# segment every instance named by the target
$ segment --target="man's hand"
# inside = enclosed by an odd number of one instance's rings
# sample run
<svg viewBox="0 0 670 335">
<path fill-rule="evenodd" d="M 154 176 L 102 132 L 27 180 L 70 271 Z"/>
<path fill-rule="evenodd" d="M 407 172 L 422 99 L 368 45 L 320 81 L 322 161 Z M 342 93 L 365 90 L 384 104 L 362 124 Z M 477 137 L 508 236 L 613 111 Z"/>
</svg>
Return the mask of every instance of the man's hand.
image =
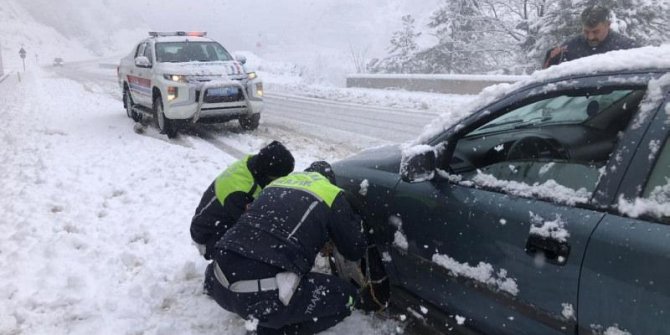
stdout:
<svg viewBox="0 0 670 335">
<path fill-rule="evenodd" d="M 334 250 L 334 246 L 332 241 L 329 240 L 322 248 L 320 252 L 323 257 L 328 257 L 332 256 Z"/>
<path fill-rule="evenodd" d="M 551 59 L 553 59 L 560 55 L 560 54 L 565 52 L 567 50 L 567 46 L 560 46 L 562 47 L 557 47 L 551 50 L 549 57 Z"/>
<path fill-rule="evenodd" d="M 542 66 L 543 70 L 553 65 L 557 65 L 557 64 L 561 63 L 562 60 L 561 60 L 563 53 L 567 51 L 567 46 L 562 46 L 560 47 L 556 47 L 550 50 L 546 53 L 544 62 Z"/>
</svg>

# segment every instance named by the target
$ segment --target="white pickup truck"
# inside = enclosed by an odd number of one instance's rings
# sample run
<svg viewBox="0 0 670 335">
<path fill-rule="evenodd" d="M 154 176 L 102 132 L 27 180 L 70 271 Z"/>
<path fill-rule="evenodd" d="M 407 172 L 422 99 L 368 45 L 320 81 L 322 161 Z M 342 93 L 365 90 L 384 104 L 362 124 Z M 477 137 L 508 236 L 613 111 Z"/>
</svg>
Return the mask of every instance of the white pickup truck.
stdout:
<svg viewBox="0 0 670 335">
<path fill-rule="evenodd" d="M 159 131 L 171 138 L 176 136 L 180 126 L 188 122 L 200 122 L 219 123 L 237 119 L 244 130 L 255 130 L 258 126 L 263 103 L 263 84 L 254 72 L 248 72 L 245 68 L 246 57 L 233 58 L 227 50 L 217 42 L 206 37 L 206 32 L 149 32 L 150 37 L 139 42 L 128 56 L 122 58 L 117 69 L 118 82 L 123 94 L 123 102 L 128 116 L 137 122 L 146 114 L 154 117 Z"/>
</svg>

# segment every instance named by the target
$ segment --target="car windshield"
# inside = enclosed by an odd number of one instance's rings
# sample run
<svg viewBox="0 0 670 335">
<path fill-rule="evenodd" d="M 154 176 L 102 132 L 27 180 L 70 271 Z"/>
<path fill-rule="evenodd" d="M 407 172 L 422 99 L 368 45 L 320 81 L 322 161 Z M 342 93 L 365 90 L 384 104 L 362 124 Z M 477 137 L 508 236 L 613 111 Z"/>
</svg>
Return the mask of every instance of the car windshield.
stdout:
<svg viewBox="0 0 670 335">
<path fill-rule="evenodd" d="M 160 42 L 156 43 L 156 57 L 158 62 L 203 62 L 226 61 L 232 60 L 232 57 L 223 46 L 216 42 Z"/>
<path fill-rule="evenodd" d="M 629 90 L 619 90 L 608 94 L 589 96 L 559 96 L 555 98 L 543 100 L 527 105 L 484 125 L 474 131 L 469 135 L 478 135 L 486 133 L 516 129 L 524 127 L 560 123 L 580 123 L 597 114 L 599 110 L 604 110 L 633 92 Z"/>
</svg>

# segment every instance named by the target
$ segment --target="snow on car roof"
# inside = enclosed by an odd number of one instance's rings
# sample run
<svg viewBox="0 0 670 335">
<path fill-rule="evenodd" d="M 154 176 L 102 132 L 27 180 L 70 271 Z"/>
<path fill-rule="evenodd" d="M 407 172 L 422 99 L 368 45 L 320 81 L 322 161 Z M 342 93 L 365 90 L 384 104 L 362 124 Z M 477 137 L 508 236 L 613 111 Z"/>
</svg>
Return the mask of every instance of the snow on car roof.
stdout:
<svg viewBox="0 0 670 335">
<path fill-rule="evenodd" d="M 630 72 L 657 69 L 670 71 L 670 43 L 659 46 L 651 46 L 626 50 L 620 50 L 578 59 L 553 66 L 547 69 L 534 72 L 525 80 L 510 84 L 498 84 L 485 88 L 474 101 L 456 110 L 451 110 L 441 114 L 424 128 L 423 132 L 413 141 L 407 145 L 424 143 L 452 126 L 466 116 L 490 104 L 513 91 L 533 83 L 568 77 L 575 77 L 600 73 L 619 72 Z"/>
</svg>

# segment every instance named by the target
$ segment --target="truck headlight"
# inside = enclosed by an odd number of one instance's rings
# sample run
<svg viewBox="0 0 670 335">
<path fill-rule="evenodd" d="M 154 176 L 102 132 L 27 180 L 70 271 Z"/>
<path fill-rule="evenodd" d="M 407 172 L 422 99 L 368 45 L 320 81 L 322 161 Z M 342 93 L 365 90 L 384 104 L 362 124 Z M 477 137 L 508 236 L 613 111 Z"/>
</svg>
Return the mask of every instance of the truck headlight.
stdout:
<svg viewBox="0 0 670 335">
<path fill-rule="evenodd" d="M 166 74 L 164 74 L 164 79 L 171 81 L 178 82 L 187 82 L 187 80 L 186 76 L 182 75 Z"/>
<path fill-rule="evenodd" d="M 256 73 L 257 72 L 251 72 L 247 73 L 248 76 L 248 80 L 252 80 L 258 77 Z"/>
</svg>

